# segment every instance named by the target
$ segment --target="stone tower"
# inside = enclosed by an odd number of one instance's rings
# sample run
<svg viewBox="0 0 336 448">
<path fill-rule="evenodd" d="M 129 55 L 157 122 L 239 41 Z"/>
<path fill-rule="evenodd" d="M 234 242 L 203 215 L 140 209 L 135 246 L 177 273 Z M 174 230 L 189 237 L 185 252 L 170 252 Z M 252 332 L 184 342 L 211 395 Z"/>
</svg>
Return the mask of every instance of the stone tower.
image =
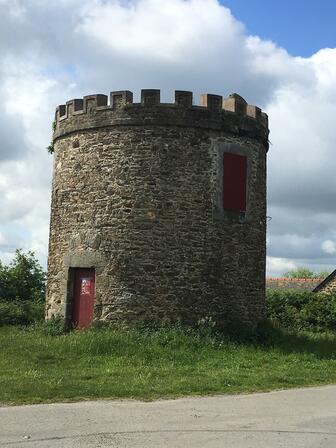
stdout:
<svg viewBox="0 0 336 448">
<path fill-rule="evenodd" d="M 141 103 L 134 103 L 131 91 L 111 92 L 109 105 L 107 95 L 94 95 L 69 101 L 56 109 L 56 126 L 53 137 L 54 163 L 48 269 L 47 316 L 62 316 L 71 325 L 86 327 L 92 319 L 118 322 L 147 321 L 181 321 L 191 323 L 210 317 L 222 326 L 234 319 L 253 324 L 264 317 L 266 206 L 266 155 L 268 148 L 268 117 L 257 107 L 249 105 L 236 93 L 223 100 L 222 96 L 206 94 L 201 96 L 200 106 L 193 105 L 192 92 L 175 91 L 175 103 L 160 103 L 160 90 L 141 90 Z"/>
</svg>

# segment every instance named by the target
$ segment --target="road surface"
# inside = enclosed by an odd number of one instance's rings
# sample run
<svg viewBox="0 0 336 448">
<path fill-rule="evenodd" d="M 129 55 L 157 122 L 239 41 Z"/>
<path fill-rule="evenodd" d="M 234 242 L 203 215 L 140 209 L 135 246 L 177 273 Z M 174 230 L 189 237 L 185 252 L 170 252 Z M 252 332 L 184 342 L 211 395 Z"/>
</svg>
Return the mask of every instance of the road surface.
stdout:
<svg viewBox="0 0 336 448">
<path fill-rule="evenodd" d="M 0 407 L 0 446 L 8 448 L 79 448 L 83 447 L 152 448 L 166 447 L 177 448 L 243 448 L 277 447 L 314 448 L 336 448 L 336 386 L 320 387 L 244 395 L 176 399 L 150 402 L 130 401 L 103 401 L 8 407 Z"/>
</svg>

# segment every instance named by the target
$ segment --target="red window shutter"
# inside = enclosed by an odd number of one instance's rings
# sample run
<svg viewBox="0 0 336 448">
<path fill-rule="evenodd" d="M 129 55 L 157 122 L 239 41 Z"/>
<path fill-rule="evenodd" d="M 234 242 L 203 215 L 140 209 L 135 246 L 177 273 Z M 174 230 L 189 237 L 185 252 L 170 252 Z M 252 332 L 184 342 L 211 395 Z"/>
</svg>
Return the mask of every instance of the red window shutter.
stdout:
<svg viewBox="0 0 336 448">
<path fill-rule="evenodd" d="M 228 153 L 224 153 L 223 158 L 223 205 L 224 209 L 230 210 L 238 212 L 246 211 L 246 191 L 247 169 L 247 160 L 245 156 Z"/>
</svg>

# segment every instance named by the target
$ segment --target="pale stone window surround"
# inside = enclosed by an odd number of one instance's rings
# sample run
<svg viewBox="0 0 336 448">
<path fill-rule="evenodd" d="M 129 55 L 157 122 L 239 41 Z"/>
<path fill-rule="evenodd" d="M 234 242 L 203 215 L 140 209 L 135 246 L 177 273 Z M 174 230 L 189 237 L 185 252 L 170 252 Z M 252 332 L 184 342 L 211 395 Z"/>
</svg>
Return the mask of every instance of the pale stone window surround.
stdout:
<svg viewBox="0 0 336 448">
<path fill-rule="evenodd" d="M 213 215 L 214 219 L 218 219 L 226 221 L 233 221 L 244 222 L 248 219 L 250 211 L 250 203 L 249 196 L 251 173 L 251 150 L 244 146 L 236 143 L 214 142 L 214 151 L 216 162 L 216 177 L 213 202 Z M 242 212 L 237 212 L 230 210 L 224 209 L 223 204 L 223 179 L 225 175 L 225 168 L 223 163 L 224 153 L 229 153 L 244 156 L 246 157 L 247 166 L 246 181 L 246 211 Z"/>
</svg>

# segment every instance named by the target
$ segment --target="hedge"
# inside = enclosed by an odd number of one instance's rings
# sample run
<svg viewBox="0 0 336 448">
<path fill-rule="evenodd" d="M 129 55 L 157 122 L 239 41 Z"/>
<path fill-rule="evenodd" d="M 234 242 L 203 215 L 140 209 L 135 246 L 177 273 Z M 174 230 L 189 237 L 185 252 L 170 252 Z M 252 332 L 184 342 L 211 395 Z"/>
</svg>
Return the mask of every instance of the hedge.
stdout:
<svg viewBox="0 0 336 448">
<path fill-rule="evenodd" d="M 42 302 L 30 302 L 10 301 L 0 300 L 0 326 L 11 325 L 28 325 L 42 320 L 44 317 L 45 304 Z"/>
<path fill-rule="evenodd" d="M 285 291 L 272 290 L 268 290 L 266 294 L 267 315 L 270 320 L 278 326 L 285 329 L 296 331 L 306 330 L 319 332 L 336 331 L 336 294 L 324 294 L 318 293 L 293 291 L 289 290 Z"/>
</svg>

